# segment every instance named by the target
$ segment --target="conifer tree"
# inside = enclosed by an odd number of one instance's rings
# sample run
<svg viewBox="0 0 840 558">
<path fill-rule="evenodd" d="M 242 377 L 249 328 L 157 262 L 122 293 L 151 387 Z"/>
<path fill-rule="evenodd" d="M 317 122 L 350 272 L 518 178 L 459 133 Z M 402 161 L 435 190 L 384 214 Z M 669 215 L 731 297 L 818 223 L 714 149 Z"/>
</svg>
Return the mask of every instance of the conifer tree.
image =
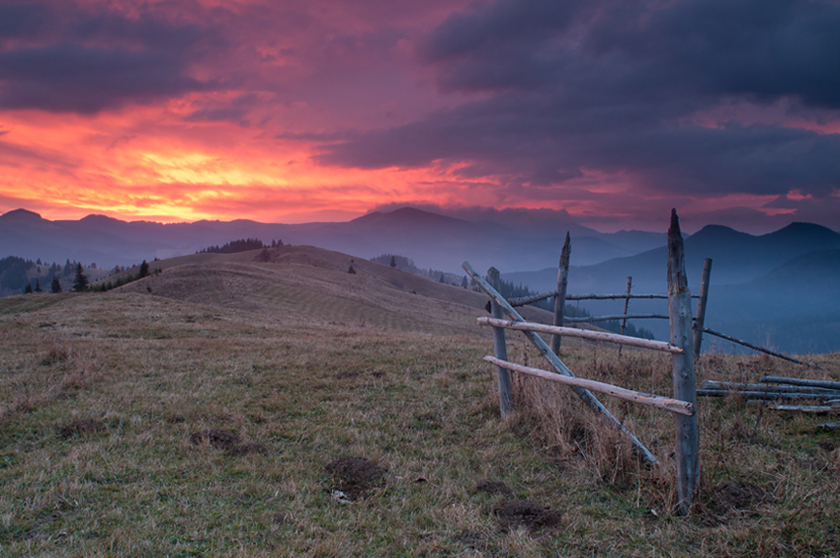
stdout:
<svg viewBox="0 0 840 558">
<path fill-rule="evenodd" d="M 395 255 L 394 257 L 392 254 L 390 262 L 390 267 L 392 268 L 396 268 L 397 264 L 396 263 Z"/>
<path fill-rule="evenodd" d="M 61 293 L 62 289 L 60 281 L 57 276 L 54 276 L 52 281 L 51 288 L 51 292 L 54 293 Z"/>
<path fill-rule="evenodd" d="M 73 291 L 78 292 L 82 292 L 87 290 L 89 282 L 87 276 L 84 275 L 83 270 L 81 263 L 77 263 L 76 273 L 73 286 Z"/>
<path fill-rule="evenodd" d="M 149 264 L 145 261 L 147 260 L 143 260 L 140 267 L 138 277 L 141 278 L 145 277 L 149 275 Z"/>
<path fill-rule="evenodd" d="M 40 284 L 40 279 L 38 278 L 36 278 L 36 285 L 34 291 L 34 292 L 41 293 L 43 292 L 41 287 Z"/>
<path fill-rule="evenodd" d="M 31 283 L 27 283 L 27 284 L 24 290 L 24 294 L 30 294 L 33 292 L 32 288 Z"/>
</svg>

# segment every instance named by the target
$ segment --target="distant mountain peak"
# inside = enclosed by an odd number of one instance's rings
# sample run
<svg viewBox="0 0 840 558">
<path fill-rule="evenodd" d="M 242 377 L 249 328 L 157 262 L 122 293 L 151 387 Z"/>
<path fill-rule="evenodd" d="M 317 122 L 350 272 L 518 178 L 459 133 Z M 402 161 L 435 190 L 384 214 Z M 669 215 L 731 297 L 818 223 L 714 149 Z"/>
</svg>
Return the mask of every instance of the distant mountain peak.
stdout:
<svg viewBox="0 0 840 558">
<path fill-rule="evenodd" d="M 80 222 L 89 223 L 112 223 L 119 222 L 119 220 L 100 214 L 90 214 L 81 219 L 80 218 Z"/>
<path fill-rule="evenodd" d="M 22 208 L 10 211 L 0 216 L 0 220 L 7 221 L 25 222 L 43 220 L 40 214 Z"/>
<path fill-rule="evenodd" d="M 787 226 L 770 234 L 764 236 L 769 239 L 779 242 L 798 243 L 796 244 L 807 243 L 811 244 L 816 247 L 826 245 L 833 245 L 840 242 L 840 234 L 826 227 L 817 224 L 801 222 L 794 222 Z"/>
<path fill-rule="evenodd" d="M 801 222 L 794 222 L 775 232 L 780 233 L 786 232 L 791 233 L 814 233 L 823 234 L 827 233 L 838 234 L 830 229 L 821 225 L 813 223 Z"/>
<path fill-rule="evenodd" d="M 408 206 L 384 213 L 379 211 L 370 213 L 352 220 L 351 223 L 383 223 L 390 222 L 402 224 L 425 224 L 446 222 L 455 223 L 466 223 L 468 221 L 423 210 L 413 207 Z"/>
<path fill-rule="evenodd" d="M 728 226 L 712 224 L 713 225 L 707 225 L 690 237 L 695 242 L 705 241 L 706 242 L 719 242 L 726 241 L 723 239 L 728 239 L 753 237 L 753 235 L 738 231 Z"/>
</svg>

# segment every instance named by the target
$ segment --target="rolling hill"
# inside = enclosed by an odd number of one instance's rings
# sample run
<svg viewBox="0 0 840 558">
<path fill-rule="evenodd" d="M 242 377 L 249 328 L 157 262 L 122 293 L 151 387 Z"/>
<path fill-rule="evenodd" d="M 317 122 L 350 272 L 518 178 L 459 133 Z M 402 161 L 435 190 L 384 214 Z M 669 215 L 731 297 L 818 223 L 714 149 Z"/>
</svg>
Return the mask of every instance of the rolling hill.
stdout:
<svg viewBox="0 0 840 558">
<path fill-rule="evenodd" d="M 269 249 L 270 262 L 257 261 L 260 250 L 228 254 L 198 254 L 163 260 L 153 263 L 163 271 L 108 292 L 141 294 L 271 316 L 284 323 L 346 325 L 425 333 L 468 335 L 490 335 L 476 326 L 475 317 L 485 315 L 486 295 L 459 287 L 438 283 L 398 269 L 316 247 L 284 245 Z M 528 307 L 522 310 L 527 319 L 551 322 L 551 314 L 541 309 Z M 352 264 L 355 274 L 347 273 Z"/>
</svg>

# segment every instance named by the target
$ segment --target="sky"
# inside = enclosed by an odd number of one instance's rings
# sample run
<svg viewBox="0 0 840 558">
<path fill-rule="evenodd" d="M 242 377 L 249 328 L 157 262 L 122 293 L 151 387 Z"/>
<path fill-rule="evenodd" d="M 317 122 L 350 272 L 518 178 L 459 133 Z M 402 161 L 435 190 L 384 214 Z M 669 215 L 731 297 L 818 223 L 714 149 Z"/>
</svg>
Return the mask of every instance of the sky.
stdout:
<svg viewBox="0 0 840 558">
<path fill-rule="evenodd" d="M 840 231 L 840 4 L 835 0 L 493 0 L 476 2 L 455 0 L 54 0 L 17 2 L 0 0 L 0 213 L 23 207 L 50 219 L 77 219 L 94 212 L 126 220 L 181 221 L 246 218 L 264 222 L 344 221 L 372 211 L 410 204 L 453 212 L 514 208 L 547 209 L 605 233 L 623 229 L 666 230 L 671 207 L 676 207 L 688 232 L 714 222 L 749 232 L 768 232 L 793 221 L 811 221 Z"/>
</svg>

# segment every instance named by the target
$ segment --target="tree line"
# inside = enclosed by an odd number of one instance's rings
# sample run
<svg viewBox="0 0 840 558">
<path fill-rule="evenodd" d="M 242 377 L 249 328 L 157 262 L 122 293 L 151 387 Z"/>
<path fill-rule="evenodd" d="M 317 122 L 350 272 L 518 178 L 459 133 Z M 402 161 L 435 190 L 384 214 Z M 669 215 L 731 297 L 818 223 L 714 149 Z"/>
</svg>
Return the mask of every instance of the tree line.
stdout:
<svg viewBox="0 0 840 558">
<path fill-rule="evenodd" d="M 138 266 L 115 266 L 111 273 L 117 276 L 112 280 L 102 281 L 92 286 L 83 264 L 68 259 L 64 265 L 57 263 L 47 264 L 38 259 L 34 261 L 14 256 L 10 256 L 0 259 L 0 298 L 17 294 L 41 293 L 46 292 L 59 293 L 69 289 L 74 292 L 92 291 L 103 292 L 116 288 L 149 275 L 162 272 L 160 268 L 151 269 L 149 263 L 145 260 Z M 269 261 L 268 247 L 283 246 L 282 240 L 273 240 L 269 245 L 256 238 L 248 238 L 229 242 L 221 246 L 209 246 L 196 253 L 218 253 L 227 254 L 263 248 L 263 252 L 260 256 L 260 261 Z M 88 269 L 97 269 L 96 263 L 91 263 Z M 136 267 L 137 272 L 124 273 Z"/>
<path fill-rule="evenodd" d="M 64 285 L 70 285 L 77 267 L 81 264 L 75 261 L 71 262 L 69 258 L 63 266 L 58 263 L 47 264 L 39 259 L 35 261 L 14 256 L 10 256 L 0 260 L 0 296 L 8 296 L 25 292 L 42 292 L 48 288 L 53 292 L 61 292 L 63 281 Z"/>
<path fill-rule="evenodd" d="M 229 254 L 259 249 L 267 248 L 268 244 L 264 244 L 262 240 L 255 238 L 248 238 L 229 242 L 221 246 L 210 246 L 195 253 L 214 253 Z M 282 240 L 272 240 L 270 247 L 283 246 Z"/>
</svg>

